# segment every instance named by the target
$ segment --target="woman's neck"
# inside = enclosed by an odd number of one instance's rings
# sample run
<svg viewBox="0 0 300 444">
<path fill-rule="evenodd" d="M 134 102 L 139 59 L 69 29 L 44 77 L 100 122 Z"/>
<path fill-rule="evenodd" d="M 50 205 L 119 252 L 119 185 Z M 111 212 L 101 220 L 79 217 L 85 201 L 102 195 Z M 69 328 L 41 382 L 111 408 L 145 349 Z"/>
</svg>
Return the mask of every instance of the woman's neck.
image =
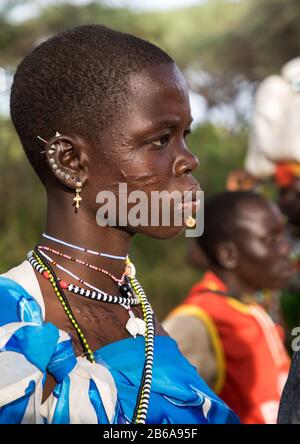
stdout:
<svg viewBox="0 0 300 444">
<path fill-rule="evenodd" d="M 68 243 L 95 251 L 112 255 L 126 257 L 129 252 L 132 235 L 115 227 L 101 227 L 97 225 L 96 218 L 91 217 L 79 208 L 76 214 L 73 207 L 60 211 L 56 204 L 54 209 L 50 199 L 48 207 L 45 233 L 53 237 Z M 78 250 L 58 243 L 42 236 L 39 243 L 100 268 L 107 270 L 117 278 L 121 277 L 125 267 L 125 260 L 115 259 L 99 256 Z M 116 291 L 116 284 L 104 274 L 82 265 L 79 265 L 69 260 L 62 257 L 56 257 L 49 253 L 51 257 L 64 267 L 76 274 L 82 279 L 107 292 L 111 292 Z M 55 267 L 56 274 L 62 274 L 60 270 Z"/>
</svg>

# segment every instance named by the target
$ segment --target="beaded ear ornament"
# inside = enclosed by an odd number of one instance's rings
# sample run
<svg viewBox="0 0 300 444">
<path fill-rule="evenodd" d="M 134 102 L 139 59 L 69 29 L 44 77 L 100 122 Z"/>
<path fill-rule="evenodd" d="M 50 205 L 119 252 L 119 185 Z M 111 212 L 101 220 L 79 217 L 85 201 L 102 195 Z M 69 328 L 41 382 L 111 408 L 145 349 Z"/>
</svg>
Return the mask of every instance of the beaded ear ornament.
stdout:
<svg viewBox="0 0 300 444">
<path fill-rule="evenodd" d="M 49 157 L 49 163 L 51 168 L 55 175 L 61 178 L 62 179 L 66 179 L 66 180 L 70 179 L 71 175 L 67 173 L 58 168 L 58 166 L 55 160 L 52 156 L 55 152 L 57 148 L 55 144 L 52 144 L 49 149 L 48 151 Z M 73 199 L 73 204 L 75 207 L 75 212 L 77 212 L 79 208 L 82 201 L 81 193 L 82 191 L 83 186 L 80 180 L 78 178 L 76 182 L 75 196 Z M 47 144 L 50 143 L 38 135 L 37 138 L 43 142 L 43 143 Z M 62 135 L 59 133 L 60 132 L 56 132 L 54 137 L 58 137 Z M 75 179 L 74 175 L 71 179 Z M 45 154 L 45 151 L 40 152 Z"/>
<path fill-rule="evenodd" d="M 56 150 L 56 148 L 55 144 L 52 144 L 49 149 L 48 151 L 49 157 L 49 163 L 54 173 L 59 177 L 63 179 L 67 179 L 67 181 L 70 177 L 70 175 L 59 169 L 57 164 L 56 164 L 55 160 L 52 156 Z M 50 143 L 38 135 L 37 138 L 43 142 L 43 143 L 47 144 Z M 62 135 L 58 132 L 56 132 L 55 137 L 58 137 Z M 42 151 L 43 154 L 46 151 Z"/>
</svg>

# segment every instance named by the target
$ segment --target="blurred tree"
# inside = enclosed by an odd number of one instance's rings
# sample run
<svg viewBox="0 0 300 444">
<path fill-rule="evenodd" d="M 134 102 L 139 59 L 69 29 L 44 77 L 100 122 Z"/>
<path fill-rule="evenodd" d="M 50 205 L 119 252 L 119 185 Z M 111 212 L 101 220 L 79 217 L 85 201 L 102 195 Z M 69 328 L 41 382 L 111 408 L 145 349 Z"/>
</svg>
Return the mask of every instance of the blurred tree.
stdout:
<svg viewBox="0 0 300 444">
<path fill-rule="evenodd" d="M 277 72 L 286 61 L 300 54 L 300 30 L 299 25 L 300 15 L 299 0 L 242 0 L 238 2 L 222 0 L 210 0 L 197 6 L 162 12 L 137 12 L 124 8 L 113 8 L 106 5 L 104 1 L 99 0 L 80 7 L 67 3 L 60 3 L 42 9 L 38 17 L 23 22 L 13 23 L 8 19 L 10 11 L 18 4 L 27 4 L 24 0 L 3 1 L 0 11 L 0 65 L 17 63 L 19 59 L 40 41 L 66 28 L 86 23 L 101 23 L 122 31 L 129 32 L 157 43 L 169 52 L 183 69 L 187 69 L 194 74 L 191 84 L 194 90 L 202 94 L 211 106 L 221 103 L 232 102 L 245 85 L 245 81 L 256 82 L 272 72 Z"/>
</svg>

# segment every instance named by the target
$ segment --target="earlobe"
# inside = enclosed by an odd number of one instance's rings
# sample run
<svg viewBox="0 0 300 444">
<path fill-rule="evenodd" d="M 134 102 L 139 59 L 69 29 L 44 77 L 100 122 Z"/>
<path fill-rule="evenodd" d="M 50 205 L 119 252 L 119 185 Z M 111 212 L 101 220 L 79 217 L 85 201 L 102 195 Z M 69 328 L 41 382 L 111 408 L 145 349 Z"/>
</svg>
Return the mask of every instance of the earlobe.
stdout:
<svg viewBox="0 0 300 444">
<path fill-rule="evenodd" d="M 232 270 L 236 268 L 238 264 L 238 253 L 237 248 L 234 242 L 228 241 L 229 242 L 224 242 L 220 243 L 218 247 L 216 252 L 218 261 L 221 266 L 225 269 L 230 270 Z"/>
</svg>

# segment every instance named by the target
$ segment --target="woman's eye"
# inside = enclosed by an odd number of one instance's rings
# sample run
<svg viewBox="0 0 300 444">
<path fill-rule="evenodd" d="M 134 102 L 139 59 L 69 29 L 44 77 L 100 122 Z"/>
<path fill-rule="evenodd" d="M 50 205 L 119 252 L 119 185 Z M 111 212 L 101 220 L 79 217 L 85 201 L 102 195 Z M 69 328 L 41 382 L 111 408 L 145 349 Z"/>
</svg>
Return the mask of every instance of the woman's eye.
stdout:
<svg viewBox="0 0 300 444">
<path fill-rule="evenodd" d="M 160 139 L 156 140 L 155 140 L 151 143 L 154 144 L 156 146 L 161 148 L 167 145 L 169 141 L 170 137 L 169 135 L 164 135 L 166 136 L 162 136 Z"/>
</svg>

